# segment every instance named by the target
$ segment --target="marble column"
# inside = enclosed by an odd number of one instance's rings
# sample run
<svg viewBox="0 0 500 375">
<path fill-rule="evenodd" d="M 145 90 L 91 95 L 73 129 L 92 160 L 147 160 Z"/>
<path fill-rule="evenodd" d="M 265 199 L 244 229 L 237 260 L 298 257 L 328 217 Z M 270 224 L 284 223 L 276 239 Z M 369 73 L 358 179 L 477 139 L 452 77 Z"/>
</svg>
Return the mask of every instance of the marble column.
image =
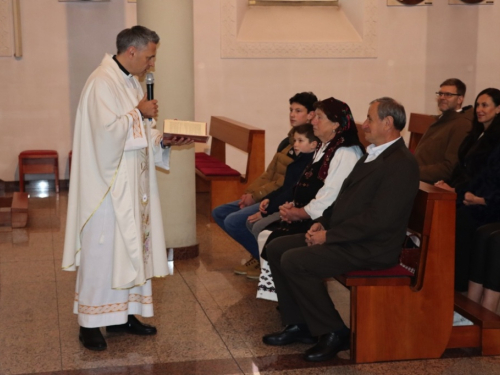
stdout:
<svg viewBox="0 0 500 375">
<path fill-rule="evenodd" d="M 137 0 L 137 14 L 138 24 L 145 26 L 157 32 L 160 37 L 160 43 L 157 51 L 156 66 L 154 70 L 155 82 L 154 89 L 155 97 L 159 102 L 158 128 L 162 129 L 164 119 L 194 120 L 194 79 L 193 56 L 193 5 L 192 0 Z M 157 176 L 161 202 L 167 248 L 173 248 L 175 259 L 190 258 L 198 255 L 198 245 L 196 235 L 196 197 L 195 192 L 194 145 L 185 146 L 172 148 L 170 171 L 157 170 Z"/>
</svg>

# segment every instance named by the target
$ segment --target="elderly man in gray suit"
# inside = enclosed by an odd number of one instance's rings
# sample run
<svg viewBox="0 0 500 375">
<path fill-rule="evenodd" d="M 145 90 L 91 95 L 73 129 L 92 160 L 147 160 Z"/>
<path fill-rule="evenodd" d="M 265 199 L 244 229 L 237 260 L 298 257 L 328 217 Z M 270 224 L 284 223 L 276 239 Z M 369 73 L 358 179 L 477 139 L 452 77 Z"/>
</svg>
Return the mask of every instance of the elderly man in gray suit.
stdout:
<svg viewBox="0 0 500 375">
<path fill-rule="evenodd" d="M 416 160 L 406 147 L 400 133 L 406 122 L 405 108 L 393 99 L 384 97 L 371 102 L 366 120 L 362 126 L 366 139 L 372 143 L 367 149 L 368 154 L 361 158 L 343 184 L 337 199 L 312 226 L 306 235 L 301 234 L 277 238 L 268 245 L 268 259 L 275 283 L 284 330 L 263 336 L 263 343 L 270 345 L 284 345 L 297 342 L 316 344 L 305 352 L 304 359 L 308 361 L 324 361 L 332 358 L 340 351 L 349 348 L 349 331 L 342 320 L 329 295 L 323 279 L 355 270 L 388 268 L 397 264 L 413 203 L 419 184 L 419 170 Z"/>
</svg>

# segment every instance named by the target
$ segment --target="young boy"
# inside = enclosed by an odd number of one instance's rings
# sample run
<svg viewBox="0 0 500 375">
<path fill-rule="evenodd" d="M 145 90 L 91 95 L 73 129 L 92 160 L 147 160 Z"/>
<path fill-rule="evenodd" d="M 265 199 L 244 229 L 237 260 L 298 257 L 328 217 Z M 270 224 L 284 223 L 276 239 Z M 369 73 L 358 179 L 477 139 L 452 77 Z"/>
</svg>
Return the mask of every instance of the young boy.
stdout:
<svg viewBox="0 0 500 375">
<path fill-rule="evenodd" d="M 312 124 L 304 124 L 294 127 L 292 131 L 294 141 L 293 146 L 296 158 L 287 168 L 283 185 L 278 189 L 265 196 L 262 200 L 259 207 L 259 212 L 249 216 L 247 222 L 247 227 L 257 239 L 260 232 L 270 224 L 279 220 L 279 206 L 287 202 L 293 201 L 293 196 L 294 188 L 306 167 L 311 161 L 319 141 L 319 140 L 314 134 Z"/>
<path fill-rule="evenodd" d="M 281 142 L 273 159 L 263 174 L 249 185 L 240 199 L 217 207 L 212 211 L 212 216 L 217 224 L 228 234 L 245 248 L 252 256 L 246 263 L 235 267 L 234 271 L 240 274 L 244 274 L 249 270 L 260 269 L 258 244 L 255 238 L 246 228 L 246 221 L 249 216 L 259 211 L 259 203 L 265 195 L 281 187 L 287 167 L 294 160 L 295 154 L 291 148 L 289 136 Z M 312 92 L 300 92 L 289 99 L 290 109 L 289 117 L 290 125 L 293 127 L 310 122 L 315 115 L 314 106 L 317 98 Z"/>
</svg>

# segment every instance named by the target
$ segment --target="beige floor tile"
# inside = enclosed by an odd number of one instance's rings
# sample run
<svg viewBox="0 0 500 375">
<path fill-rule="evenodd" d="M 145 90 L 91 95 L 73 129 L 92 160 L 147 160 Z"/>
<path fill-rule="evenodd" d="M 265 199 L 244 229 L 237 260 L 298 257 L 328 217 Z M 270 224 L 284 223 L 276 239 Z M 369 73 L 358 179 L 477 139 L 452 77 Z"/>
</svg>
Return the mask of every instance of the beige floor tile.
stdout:
<svg viewBox="0 0 500 375">
<path fill-rule="evenodd" d="M 428 374 L 435 375 L 500 374 L 500 357 L 472 357 L 359 365 L 349 365 L 347 350 L 328 363 L 314 364 L 303 362 L 301 355 L 310 345 L 296 344 L 283 347 L 270 347 L 262 344 L 262 335 L 281 330 L 280 314 L 276 310 L 276 302 L 255 299 L 257 283 L 242 276 L 234 275 L 232 269 L 244 259 L 248 259 L 249 254 L 203 214 L 197 214 L 197 227 L 200 255 L 197 259 L 176 261 L 174 275 L 153 280 L 155 317 L 143 321 L 157 326 L 158 334 L 153 337 L 140 337 L 123 334 L 105 334 L 109 349 L 100 353 L 84 349 L 78 339 L 79 328 L 76 315 L 72 313 L 76 273 L 61 270 L 67 200 L 67 191 L 57 195 L 51 192 L 48 198 L 30 198 L 30 222 L 24 233 L 0 232 L 0 320 L 4 323 L 0 333 L 0 374 L 12 374 L 56 371 L 87 369 L 92 373 L 165 373 L 150 365 L 169 364 L 169 369 L 196 369 L 198 364 L 205 367 L 191 372 L 207 374 L 285 374 L 296 375 L 339 374 L 343 375 Z M 336 282 L 328 282 L 329 292 L 346 323 L 349 318 L 349 292 Z M 216 372 L 223 367 L 227 372 Z"/>
<path fill-rule="evenodd" d="M 0 373 L 29 373 L 35 371 L 55 371 L 61 369 L 60 342 L 60 335 L 58 323 L 57 300 L 54 282 L 46 282 L 44 283 L 29 283 L 3 284 L 0 296 L 0 321 L 2 321 L 2 328 L 0 332 L 0 344 L 2 351 L 0 362 Z"/>
<path fill-rule="evenodd" d="M 186 325 L 180 333 L 178 330 L 170 330 L 164 335 L 159 336 L 157 341 L 158 349 L 158 356 L 161 361 L 182 361 L 204 359 L 212 359 L 231 358 L 231 354 L 217 332 L 207 320 L 204 322 L 196 322 L 189 325 L 188 329 Z"/>
<path fill-rule="evenodd" d="M 108 346 L 107 350 L 99 352 L 91 351 L 84 348 L 79 341 L 77 335 L 73 335 L 71 339 L 65 340 L 65 344 L 62 348 L 62 366 L 65 370 L 98 368 L 105 367 L 130 366 L 149 364 L 160 362 L 156 352 L 155 337 L 147 337 L 121 334 L 105 335 L 106 341 Z"/>
<path fill-rule="evenodd" d="M 19 246 L 15 245 L 11 248 L 2 250 L 2 255 L 1 262 L 9 263 L 12 262 L 22 262 L 45 261 L 53 261 L 54 257 L 53 252 L 53 248 L 50 244 L 43 246 L 30 246 L 32 245 L 24 246 Z"/>
<path fill-rule="evenodd" d="M 53 338 L 49 338 L 46 339 L 54 339 L 53 343 L 36 343 L 36 345 L 27 345 L 17 350 L 13 350 L 10 348 L 2 349 L 2 355 L 0 361 L 0 373 L 5 375 L 9 374 L 29 374 L 37 372 L 53 372 L 61 370 L 61 361 L 59 347 L 59 342 Z"/>
<path fill-rule="evenodd" d="M 53 236 L 51 232 L 45 230 L 36 232 L 29 227 L 28 233 L 24 235 L 13 232 L 13 249 L 26 249 L 28 248 L 34 250 L 42 248 L 53 248 Z"/>
<path fill-rule="evenodd" d="M 51 260 L 41 260 L 39 261 L 13 262 L 4 262 L 0 263 L 0 285 L 27 283 L 34 283 L 55 282 L 55 275 L 54 262 Z"/>
<path fill-rule="evenodd" d="M 50 282 L 44 283 L 23 283 L 3 284 L 0 296 L 0 322 L 7 327 L 16 329 L 20 332 L 24 331 L 39 335 L 43 332 L 57 330 L 58 319 L 57 302 L 55 283 Z M 3 335 L 4 331 L 2 328 L 0 335 L 4 340 L 10 337 Z M 3 344 L 9 344 L 5 340 Z"/>
</svg>

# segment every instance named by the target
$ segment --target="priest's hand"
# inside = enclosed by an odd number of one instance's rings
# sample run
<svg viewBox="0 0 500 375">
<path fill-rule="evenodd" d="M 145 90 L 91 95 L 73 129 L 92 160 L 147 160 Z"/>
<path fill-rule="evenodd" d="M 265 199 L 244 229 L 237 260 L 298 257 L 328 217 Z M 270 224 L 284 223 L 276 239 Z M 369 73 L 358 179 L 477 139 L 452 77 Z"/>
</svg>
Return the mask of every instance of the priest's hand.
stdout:
<svg viewBox="0 0 500 375">
<path fill-rule="evenodd" d="M 194 140 L 190 138 L 186 137 L 173 137 L 172 139 L 163 141 L 163 147 L 178 146 L 186 145 L 194 143 Z"/>
<path fill-rule="evenodd" d="M 153 118 L 157 117 L 158 113 L 158 101 L 155 99 L 151 100 L 147 100 L 147 94 L 145 94 L 141 101 L 137 104 L 137 108 L 141 113 L 144 118 Z"/>
</svg>

